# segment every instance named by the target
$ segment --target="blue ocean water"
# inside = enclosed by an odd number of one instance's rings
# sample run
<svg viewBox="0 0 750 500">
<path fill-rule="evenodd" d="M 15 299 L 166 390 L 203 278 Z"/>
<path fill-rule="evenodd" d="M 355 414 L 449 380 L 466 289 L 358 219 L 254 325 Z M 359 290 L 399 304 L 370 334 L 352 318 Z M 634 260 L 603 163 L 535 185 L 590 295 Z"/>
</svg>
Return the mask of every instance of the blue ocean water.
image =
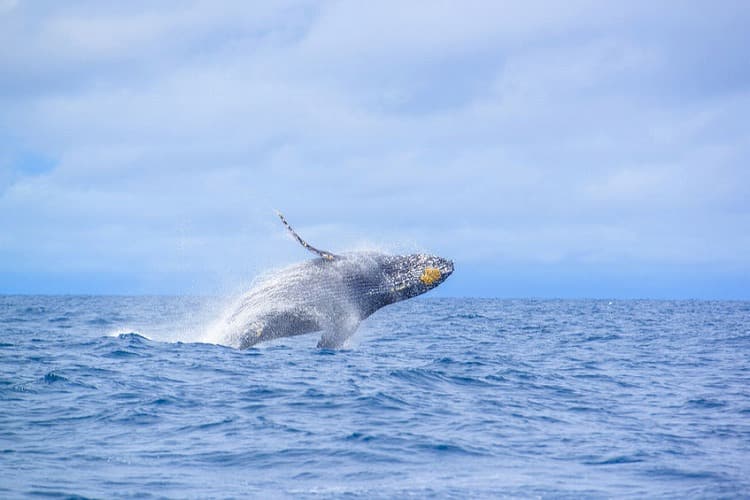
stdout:
<svg viewBox="0 0 750 500">
<path fill-rule="evenodd" d="M 339 351 L 316 350 L 317 336 L 303 336 L 244 351 L 218 345 L 191 342 L 218 307 L 216 301 L 198 298 L 1 296 L 0 305 L 0 497 L 293 497 L 297 498 L 438 496 L 443 497 L 747 497 L 750 493 L 750 306 L 749 302 L 419 299 L 386 307 L 362 324 L 352 348 Z"/>
</svg>

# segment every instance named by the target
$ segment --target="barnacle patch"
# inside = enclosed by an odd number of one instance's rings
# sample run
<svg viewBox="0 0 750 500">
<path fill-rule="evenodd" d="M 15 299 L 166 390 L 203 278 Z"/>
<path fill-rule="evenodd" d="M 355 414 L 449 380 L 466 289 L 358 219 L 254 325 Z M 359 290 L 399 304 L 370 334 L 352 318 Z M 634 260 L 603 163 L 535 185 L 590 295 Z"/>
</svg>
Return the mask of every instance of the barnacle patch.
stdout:
<svg viewBox="0 0 750 500">
<path fill-rule="evenodd" d="M 420 276 L 420 281 L 427 285 L 430 285 L 441 278 L 441 272 L 436 268 L 427 267 L 424 271 L 421 277 Z"/>
</svg>

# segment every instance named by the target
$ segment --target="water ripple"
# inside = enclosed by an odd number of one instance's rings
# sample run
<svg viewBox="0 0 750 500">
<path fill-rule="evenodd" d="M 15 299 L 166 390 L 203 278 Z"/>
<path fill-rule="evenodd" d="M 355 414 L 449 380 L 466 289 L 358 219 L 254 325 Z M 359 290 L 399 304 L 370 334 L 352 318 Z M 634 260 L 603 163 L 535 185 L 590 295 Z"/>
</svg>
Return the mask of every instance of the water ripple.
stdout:
<svg viewBox="0 0 750 500">
<path fill-rule="evenodd" d="M 1 297 L 0 316 L 0 497 L 110 497 L 116 494 L 137 497 L 536 497 L 744 497 L 750 489 L 750 389 L 750 306 L 745 302 L 573 301 L 448 299 L 416 300 L 385 308 L 363 323 L 353 348 L 341 351 L 315 349 L 316 338 L 306 335 L 243 351 L 197 342 L 201 300 L 192 298 L 142 297 Z"/>
</svg>

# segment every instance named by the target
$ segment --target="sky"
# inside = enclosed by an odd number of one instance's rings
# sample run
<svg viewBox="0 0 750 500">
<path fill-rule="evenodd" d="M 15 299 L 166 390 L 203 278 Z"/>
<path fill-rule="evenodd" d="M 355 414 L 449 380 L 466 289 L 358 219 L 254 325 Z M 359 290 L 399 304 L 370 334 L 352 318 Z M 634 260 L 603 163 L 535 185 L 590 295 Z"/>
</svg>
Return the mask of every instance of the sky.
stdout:
<svg viewBox="0 0 750 500">
<path fill-rule="evenodd" d="M 192 1 L 134 2 L 0 0 L 0 293 L 81 294 L 214 294 L 248 287 L 257 273 L 311 257 L 289 238 L 273 212 L 278 208 L 312 245 L 334 252 L 370 249 L 392 252 L 428 252 L 454 259 L 455 274 L 433 293 L 441 296 L 601 298 L 750 299 L 750 3 L 742 1 L 537 2 L 533 1 L 296 2 Z"/>
</svg>

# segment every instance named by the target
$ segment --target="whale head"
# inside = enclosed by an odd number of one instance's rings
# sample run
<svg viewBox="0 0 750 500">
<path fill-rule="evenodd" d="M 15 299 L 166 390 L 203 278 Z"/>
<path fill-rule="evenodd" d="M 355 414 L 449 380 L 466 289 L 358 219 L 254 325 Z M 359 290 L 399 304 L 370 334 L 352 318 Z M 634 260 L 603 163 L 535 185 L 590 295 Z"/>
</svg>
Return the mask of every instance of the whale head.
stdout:
<svg viewBox="0 0 750 500">
<path fill-rule="evenodd" d="M 408 255 L 390 256 L 382 263 L 382 271 L 384 275 L 394 302 L 407 299 L 424 293 L 440 285 L 455 269 L 452 261 L 441 257 L 425 254 L 412 254 Z"/>
</svg>

